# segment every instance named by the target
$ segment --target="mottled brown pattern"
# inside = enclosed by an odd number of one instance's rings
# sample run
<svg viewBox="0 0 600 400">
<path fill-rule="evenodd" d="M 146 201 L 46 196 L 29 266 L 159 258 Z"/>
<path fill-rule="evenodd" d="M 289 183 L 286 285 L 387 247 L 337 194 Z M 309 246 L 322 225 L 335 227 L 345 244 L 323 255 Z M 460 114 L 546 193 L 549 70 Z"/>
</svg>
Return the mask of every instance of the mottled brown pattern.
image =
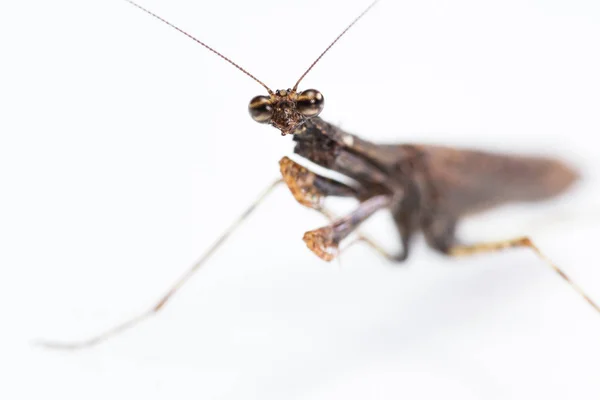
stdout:
<svg viewBox="0 0 600 400">
<path fill-rule="evenodd" d="M 333 227 L 328 226 L 314 230 L 306 232 L 303 237 L 303 239 L 309 249 L 316 255 L 324 261 L 331 261 L 338 255 L 339 249 L 339 242 L 335 241 Z"/>
<path fill-rule="evenodd" d="M 293 161 L 287 157 L 283 157 L 280 161 L 280 171 L 285 182 L 295 199 L 301 204 L 309 208 L 320 209 L 324 195 L 314 186 L 316 175 Z"/>
<path fill-rule="evenodd" d="M 319 210 L 322 209 L 323 200 L 327 196 L 350 197 L 361 198 L 360 188 L 355 188 L 325 177 L 319 176 L 287 157 L 283 157 L 280 161 L 280 170 L 282 177 L 295 199 L 301 204 L 307 207 Z"/>
<path fill-rule="evenodd" d="M 271 94 L 271 102 L 273 109 L 273 115 L 270 122 L 275 128 L 281 131 L 282 135 L 290 134 L 304 121 L 305 117 L 298 111 L 296 107 L 297 93 L 284 90 L 278 90 L 275 94 Z"/>
</svg>

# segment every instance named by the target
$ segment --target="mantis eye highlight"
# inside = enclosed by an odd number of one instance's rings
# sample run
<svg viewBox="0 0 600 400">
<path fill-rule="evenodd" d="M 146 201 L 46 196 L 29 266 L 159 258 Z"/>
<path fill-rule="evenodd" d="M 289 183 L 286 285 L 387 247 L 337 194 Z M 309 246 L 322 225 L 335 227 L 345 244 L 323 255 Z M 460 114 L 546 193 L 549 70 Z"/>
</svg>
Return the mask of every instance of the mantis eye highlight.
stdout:
<svg viewBox="0 0 600 400">
<path fill-rule="evenodd" d="M 264 96 L 256 96 L 250 101 L 248 109 L 251 116 L 254 120 L 260 123 L 266 123 L 270 121 L 273 115 L 273 108 L 271 104 L 270 97 Z"/>
<path fill-rule="evenodd" d="M 298 111 L 303 115 L 307 117 L 313 117 L 318 115 L 322 110 L 324 106 L 324 98 L 322 94 L 318 91 L 313 89 L 309 89 L 300 93 L 297 98 L 296 102 Z"/>
</svg>

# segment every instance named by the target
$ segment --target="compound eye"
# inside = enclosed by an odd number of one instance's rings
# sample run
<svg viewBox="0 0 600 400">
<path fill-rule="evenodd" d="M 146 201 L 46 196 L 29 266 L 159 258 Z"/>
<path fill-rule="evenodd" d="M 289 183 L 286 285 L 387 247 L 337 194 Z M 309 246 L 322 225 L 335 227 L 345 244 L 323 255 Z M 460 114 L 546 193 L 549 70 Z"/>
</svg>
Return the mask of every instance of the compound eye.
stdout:
<svg viewBox="0 0 600 400">
<path fill-rule="evenodd" d="M 260 123 L 266 123 L 270 121 L 273 115 L 273 108 L 271 104 L 270 97 L 264 96 L 256 96 L 250 101 L 248 109 L 251 116 L 254 120 Z"/>
<path fill-rule="evenodd" d="M 324 98 L 322 94 L 318 91 L 313 89 L 309 89 L 302 92 L 298 95 L 296 102 L 298 111 L 303 115 L 307 117 L 313 117 L 318 115 L 322 110 L 324 106 Z"/>
</svg>

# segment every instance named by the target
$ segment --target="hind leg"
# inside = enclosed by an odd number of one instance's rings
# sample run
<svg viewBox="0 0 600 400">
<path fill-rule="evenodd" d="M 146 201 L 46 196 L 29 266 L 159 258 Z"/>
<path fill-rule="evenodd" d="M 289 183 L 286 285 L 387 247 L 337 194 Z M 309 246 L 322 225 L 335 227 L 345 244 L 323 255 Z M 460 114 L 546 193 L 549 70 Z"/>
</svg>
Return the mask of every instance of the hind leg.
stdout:
<svg viewBox="0 0 600 400">
<path fill-rule="evenodd" d="M 483 253 L 495 252 L 513 248 L 529 248 L 555 272 L 564 280 L 598 312 L 600 313 L 600 307 L 584 292 L 582 288 L 569 278 L 564 271 L 546 257 L 532 241 L 529 237 L 519 237 L 514 239 L 492 242 L 486 242 L 469 245 L 457 245 L 448 249 L 447 254 L 453 256 L 468 256 Z"/>
<path fill-rule="evenodd" d="M 422 227 L 426 238 L 430 246 L 452 257 L 470 256 L 479 254 L 503 251 L 508 249 L 517 248 L 529 248 L 543 261 L 566 282 L 598 312 L 600 312 L 600 307 L 574 282 L 570 279 L 566 273 L 544 255 L 529 237 L 521 237 L 505 240 L 490 242 L 483 242 L 469 245 L 457 244 L 455 237 L 456 218 L 444 218 L 438 217 L 426 222 Z"/>
</svg>

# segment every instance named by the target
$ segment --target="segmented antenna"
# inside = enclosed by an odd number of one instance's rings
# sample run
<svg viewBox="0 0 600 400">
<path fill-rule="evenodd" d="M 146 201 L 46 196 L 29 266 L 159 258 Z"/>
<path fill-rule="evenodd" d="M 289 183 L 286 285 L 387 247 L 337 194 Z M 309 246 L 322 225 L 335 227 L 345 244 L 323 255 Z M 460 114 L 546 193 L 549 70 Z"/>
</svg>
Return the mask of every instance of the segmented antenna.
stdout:
<svg viewBox="0 0 600 400">
<path fill-rule="evenodd" d="M 293 87 L 292 91 L 295 92 L 300 82 L 317 63 L 342 36 L 354 25 L 376 4 L 379 0 L 375 0 L 353 21 L 343 30 L 337 37 L 319 56 L 302 75 Z"/>
<path fill-rule="evenodd" d="M 272 90 L 261 81 L 237 64 L 225 56 L 206 44 L 185 31 L 166 20 L 143 7 L 133 1 L 129 0 L 124 0 L 145 12 L 161 21 L 185 35 L 215 54 L 231 64 L 244 73 L 263 86 L 267 90 L 269 94 L 273 94 Z"/>
</svg>

